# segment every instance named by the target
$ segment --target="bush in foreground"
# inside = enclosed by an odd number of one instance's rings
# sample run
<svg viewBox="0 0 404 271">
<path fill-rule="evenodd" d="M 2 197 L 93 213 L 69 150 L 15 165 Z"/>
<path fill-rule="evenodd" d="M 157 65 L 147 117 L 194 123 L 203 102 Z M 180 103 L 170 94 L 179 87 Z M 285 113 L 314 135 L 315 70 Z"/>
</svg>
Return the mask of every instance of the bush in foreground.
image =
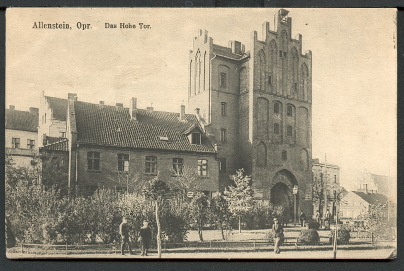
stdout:
<svg viewBox="0 0 404 271">
<path fill-rule="evenodd" d="M 337 234 L 337 244 L 347 244 L 349 243 L 350 235 L 349 231 L 345 228 L 339 228 Z M 332 244 L 334 240 L 335 230 L 331 230 L 329 237 L 330 244 L 331 242 Z"/>
<path fill-rule="evenodd" d="M 308 223 L 307 224 L 307 228 L 310 229 L 318 230 L 320 228 L 320 224 L 316 221 L 312 221 Z"/>
<path fill-rule="evenodd" d="M 299 240 L 302 244 L 309 245 L 317 245 L 319 242 L 319 235 L 317 231 L 313 229 L 305 229 L 301 231 L 299 235 Z"/>
</svg>

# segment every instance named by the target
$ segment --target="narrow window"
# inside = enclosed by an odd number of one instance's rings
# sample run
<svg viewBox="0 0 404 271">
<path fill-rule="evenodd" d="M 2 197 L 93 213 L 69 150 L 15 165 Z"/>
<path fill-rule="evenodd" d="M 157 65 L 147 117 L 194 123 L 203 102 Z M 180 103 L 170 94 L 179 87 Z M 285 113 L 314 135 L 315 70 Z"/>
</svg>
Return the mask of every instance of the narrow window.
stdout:
<svg viewBox="0 0 404 271">
<path fill-rule="evenodd" d="M 221 114 L 222 116 L 226 116 L 227 114 L 227 104 L 224 102 L 222 102 L 221 105 Z"/>
<path fill-rule="evenodd" d="M 20 148 L 20 138 L 12 138 L 12 147 L 15 148 Z"/>
<path fill-rule="evenodd" d="M 226 164 L 226 158 L 221 158 L 219 161 L 219 169 L 220 173 L 225 173 L 227 171 Z"/>
<path fill-rule="evenodd" d="M 276 102 L 274 104 L 274 113 L 279 114 L 280 112 L 280 104 Z"/>
<path fill-rule="evenodd" d="M 193 132 L 195 133 L 192 133 L 192 144 L 201 145 L 201 133 L 197 132 Z"/>
<path fill-rule="evenodd" d="M 283 57 L 286 58 L 287 56 L 287 52 L 283 52 Z"/>
<path fill-rule="evenodd" d="M 176 175 L 183 175 L 183 159 L 181 158 L 173 158 L 173 171 L 174 171 Z"/>
<path fill-rule="evenodd" d="M 287 159 L 287 151 L 282 151 L 282 160 L 286 161 Z"/>
<path fill-rule="evenodd" d="M 226 85 L 227 81 L 226 83 L 227 78 L 226 73 L 220 73 L 220 77 L 219 80 L 220 80 L 219 84 L 220 88 L 226 88 Z"/>
<path fill-rule="evenodd" d="M 98 152 L 87 152 L 87 168 L 88 170 L 92 170 L 96 171 L 100 170 L 100 153 Z"/>
<path fill-rule="evenodd" d="M 294 83 L 293 86 L 293 91 L 296 92 L 297 92 L 297 83 Z"/>
<path fill-rule="evenodd" d="M 226 142 L 226 129 L 221 129 L 220 141 L 222 142 Z"/>
<path fill-rule="evenodd" d="M 282 50 L 279 50 L 279 57 L 282 58 L 283 54 Z"/>
<path fill-rule="evenodd" d="M 287 126 L 287 136 L 292 136 L 293 135 L 292 126 Z"/>
<path fill-rule="evenodd" d="M 65 138 L 66 136 L 66 132 L 60 132 L 60 137 L 61 137 Z"/>
<path fill-rule="evenodd" d="M 129 155 L 127 154 L 117 154 L 118 170 L 120 172 L 128 172 L 129 170 L 129 168 L 125 168 L 125 161 L 128 162 L 129 162 Z"/>
<path fill-rule="evenodd" d="M 287 108 L 287 116 L 293 116 L 293 107 L 290 105 L 288 105 Z"/>
<path fill-rule="evenodd" d="M 275 134 L 279 134 L 280 133 L 279 124 L 278 123 L 274 123 L 274 132 Z"/>
<path fill-rule="evenodd" d="M 151 156 L 146 156 L 145 161 L 145 173 L 150 174 L 157 174 L 157 157 Z"/>
<path fill-rule="evenodd" d="M 337 183 L 337 175 L 334 175 L 334 183 Z"/>
<path fill-rule="evenodd" d="M 202 176 L 204 177 L 208 176 L 208 161 L 205 159 L 199 159 L 197 162 L 197 166 L 198 176 Z"/>
<path fill-rule="evenodd" d="M 27 139 L 27 149 L 34 149 L 35 145 L 35 140 Z"/>
<path fill-rule="evenodd" d="M 268 76 L 268 84 L 271 85 L 272 85 L 272 76 Z"/>
</svg>

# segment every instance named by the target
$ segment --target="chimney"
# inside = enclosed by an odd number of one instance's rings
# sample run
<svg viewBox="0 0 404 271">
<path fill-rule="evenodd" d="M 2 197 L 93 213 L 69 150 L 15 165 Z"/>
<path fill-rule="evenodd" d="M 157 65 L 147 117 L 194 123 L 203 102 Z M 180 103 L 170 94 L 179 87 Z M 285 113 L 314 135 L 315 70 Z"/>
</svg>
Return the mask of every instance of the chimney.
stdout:
<svg viewBox="0 0 404 271">
<path fill-rule="evenodd" d="M 75 93 L 68 93 L 68 100 L 72 100 L 77 101 L 77 94 Z"/>
<path fill-rule="evenodd" d="M 363 184 L 363 189 L 365 194 L 368 194 L 368 189 L 367 184 Z"/>
<path fill-rule="evenodd" d="M 123 107 L 123 103 L 116 103 L 116 107 Z"/>
<path fill-rule="evenodd" d="M 154 108 L 152 106 L 148 106 L 147 108 L 146 106 L 147 111 L 153 111 Z"/>
<path fill-rule="evenodd" d="M 242 46 L 241 42 L 237 41 L 233 40 L 235 41 L 229 41 L 229 43 L 231 50 L 233 54 L 237 54 L 239 55 L 243 54 Z"/>
<path fill-rule="evenodd" d="M 100 106 L 101 105 L 104 105 L 106 103 L 103 101 L 99 101 Z"/>
<path fill-rule="evenodd" d="M 30 106 L 29 111 L 31 114 L 38 115 L 39 113 L 39 108 L 31 107 Z"/>
<path fill-rule="evenodd" d="M 15 106 L 13 105 L 11 105 L 10 104 L 9 109 L 13 111 L 14 109 L 15 111 Z"/>
<path fill-rule="evenodd" d="M 195 108 L 195 115 L 199 116 L 200 114 L 200 108 Z"/>
<path fill-rule="evenodd" d="M 185 120 L 185 105 L 181 105 L 180 108 L 180 120 Z"/>
<path fill-rule="evenodd" d="M 137 118 L 137 98 L 132 97 L 130 103 L 129 113 L 130 113 L 131 120 L 135 120 L 136 122 Z"/>
</svg>

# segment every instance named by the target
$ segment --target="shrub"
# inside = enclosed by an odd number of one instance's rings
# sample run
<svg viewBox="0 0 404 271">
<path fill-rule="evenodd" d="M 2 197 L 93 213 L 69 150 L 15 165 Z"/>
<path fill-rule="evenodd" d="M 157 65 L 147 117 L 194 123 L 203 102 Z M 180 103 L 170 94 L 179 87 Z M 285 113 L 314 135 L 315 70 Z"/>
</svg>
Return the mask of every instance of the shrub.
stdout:
<svg viewBox="0 0 404 271">
<path fill-rule="evenodd" d="M 350 235 L 349 231 L 345 228 L 339 228 L 337 234 L 338 234 L 337 239 L 337 244 L 347 244 L 349 243 Z M 330 232 L 329 239 L 330 243 L 333 243 L 334 238 L 335 230 L 333 230 Z"/>
<path fill-rule="evenodd" d="M 317 245 L 319 241 L 319 235 L 317 231 L 313 229 L 305 229 L 301 231 L 299 235 L 299 240 L 302 244 L 311 245 Z"/>
<path fill-rule="evenodd" d="M 307 226 L 308 229 L 318 230 L 320 228 L 320 224 L 316 221 L 312 221 L 308 223 Z"/>
</svg>

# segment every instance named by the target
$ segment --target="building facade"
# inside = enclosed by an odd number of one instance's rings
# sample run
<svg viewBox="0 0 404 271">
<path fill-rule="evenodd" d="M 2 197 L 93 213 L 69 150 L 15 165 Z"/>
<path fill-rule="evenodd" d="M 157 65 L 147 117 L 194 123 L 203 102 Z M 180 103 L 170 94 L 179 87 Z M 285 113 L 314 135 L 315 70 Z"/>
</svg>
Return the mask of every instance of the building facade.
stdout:
<svg viewBox="0 0 404 271">
<path fill-rule="evenodd" d="M 331 212 L 333 217 L 335 216 L 338 210 L 339 206 L 335 201 L 337 191 L 332 189 L 340 186 L 340 167 L 329 163 L 321 163 L 317 158 L 312 160 L 312 169 L 313 181 L 317 183 L 322 181 L 324 189 L 324 199 L 323 197 L 324 204 L 323 209 L 319 210 L 319 205 L 317 201 L 317 203 L 313 202 L 313 206 L 314 210 L 318 210 L 320 211 L 321 214 L 325 214 L 328 209 Z"/>
<path fill-rule="evenodd" d="M 38 155 L 38 108 L 31 107 L 28 111 L 15 110 L 15 106 L 10 105 L 9 109 L 5 109 L 5 151 L 12 159 L 16 166 L 30 167 L 33 158 Z"/>
<path fill-rule="evenodd" d="M 276 15 L 276 29 L 272 31 L 268 22 L 263 23 L 263 37 L 259 39 L 256 31 L 252 32 L 250 38 L 250 51 L 245 52 L 245 46 L 238 41 L 230 41 L 227 47 L 216 45 L 206 31 L 199 30 L 198 35 L 194 38 L 193 47 L 189 55 L 188 103 L 190 109 L 194 110 L 204 124 L 203 128 L 214 143 L 218 145 L 218 157 L 221 162 L 220 179 L 221 190 L 232 183 L 228 176 L 243 167 L 251 176 L 256 195 L 277 204 L 283 204 L 296 215 L 295 200 L 298 208 L 308 214 L 312 214 L 311 191 L 311 152 L 312 148 L 311 135 L 312 93 L 311 89 L 312 67 L 312 55 L 310 51 L 302 53 L 302 35 L 292 38 L 292 19 L 288 15 L 288 11 L 281 9 Z M 293 187 L 298 188 L 297 194 L 293 194 Z"/>
<path fill-rule="evenodd" d="M 62 138 L 58 141 L 50 142 L 41 149 L 49 152 L 58 153 L 68 158 L 68 190 L 90 195 L 98 188 L 112 188 L 134 192 L 141 192 L 141 187 L 144 181 L 157 176 L 168 182 L 176 183 L 187 174 L 189 178 L 193 178 L 192 190 L 204 191 L 207 195 L 218 190 L 218 178 L 219 164 L 216 158 L 216 150 L 207 137 L 195 115 L 185 114 L 185 106 L 181 106 L 179 113 L 156 111 L 152 108 L 142 109 L 137 108 L 137 100 L 132 97 L 129 109 L 118 103 L 114 106 L 106 105 L 102 102 L 95 104 L 78 101 L 76 94 L 69 94 L 67 101 L 66 138 Z"/>
</svg>

